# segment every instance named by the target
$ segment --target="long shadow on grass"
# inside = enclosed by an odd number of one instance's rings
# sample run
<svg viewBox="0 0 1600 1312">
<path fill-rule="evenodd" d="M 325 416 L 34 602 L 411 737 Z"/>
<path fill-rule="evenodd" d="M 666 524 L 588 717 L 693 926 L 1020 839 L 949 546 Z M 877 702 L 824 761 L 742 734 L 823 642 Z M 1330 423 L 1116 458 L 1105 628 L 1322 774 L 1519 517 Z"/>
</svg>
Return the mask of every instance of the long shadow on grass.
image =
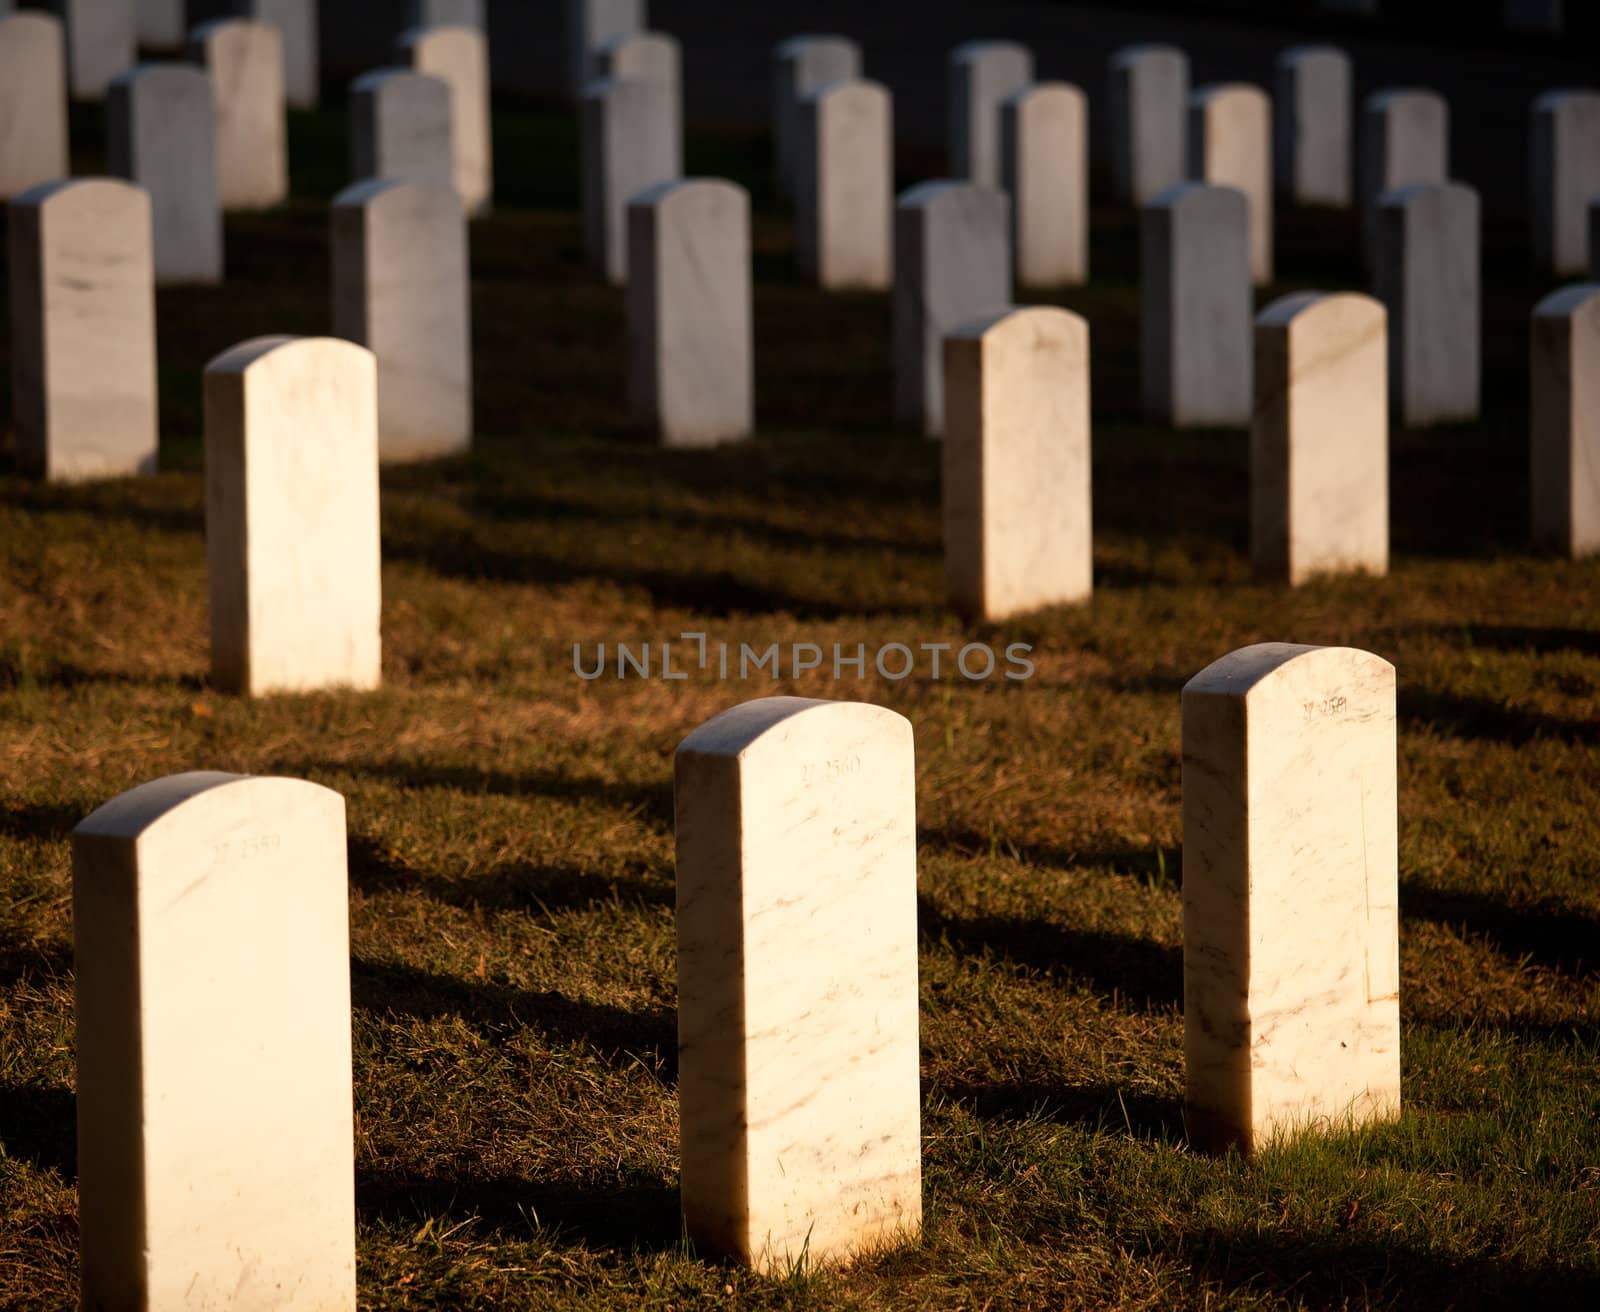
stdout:
<svg viewBox="0 0 1600 1312">
<path fill-rule="evenodd" d="M 1481 936 L 1514 961 L 1529 958 L 1542 965 L 1572 975 L 1588 975 L 1600 972 L 1600 918 L 1590 909 L 1548 903 L 1522 907 L 1511 906 L 1481 894 L 1444 889 L 1407 882 L 1400 889 L 1400 908 L 1404 918 L 1420 918 Z"/>
<path fill-rule="evenodd" d="M 1113 1084 L 1065 1086 L 1059 1083 L 1016 1081 L 983 1085 L 972 1084 L 934 1085 L 928 1092 L 964 1106 L 981 1119 L 1008 1122 L 1042 1119 L 1064 1124 L 1077 1124 L 1093 1130 L 1103 1129 L 1125 1131 L 1139 1138 L 1181 1142 L 1185 1135 L 1182 1100 L 1175 1097 L 1131 1093 Z"/>
<path fill-rule="evenodd" d="M 987 834 L 971 829 L 949 828 L 919 830 L 918 847 L 938 848 L 972 859 L 1001 855 L 1045 870 L 1103 870 L 1135 876 L 1147 883 L 1182 886 L 1182 845 L 1171 847 L 1110 847 L 1099 849 L 1071 849 L 1045 844 L 1016 842 L 998 834 Z"/>
<path fill-rule="evenodd" d="M 476 1219 L 466 1234 L 475 1238 L 491 1237 L 510 1242 L 525 1241 L 539 1228 L 592 1250 L 661 1251 L 677 1247 L 681 1234 L 679 1189 L 661 1177 L 643 1177 L 622 1185 L 610 1177 L 602 1183 L 551 1182 L 512 1176 L 474 1177 L 431 1177 L 358 1169 L 356 1189 L 358 1211 L 364 1222 L 397 1223 L 411 1228 L 424 1218 L 441 1218 L 448 1225 Z"/>
<path fill-rule="evenodd" d="M 72 830 L 93 808 L 71 805 L 32 805 L 0 804 L 0 836 L 21 840 L 59 841 L 66 838 Z"/>
<path fill-rule="evenodd" d="M 466 767 L 429 765 L 424 763 L 299 761 L 274 763 L 274 770 L 317 777 L 338 774 L 381 780 L 406 788 L 451 790 L 469 794 L 490 794 L 509 797 L 537 796 L 589 805 L 599 804 L 609 809 L 630 813 L 660 832 L 671 832 L 674 812 L 671 782 L 649 785 L 638 785 L 567 776 L 547 771 L 532 771 L 518 774 Z"/>
<path fill-rule="evenodd" d="M 1228 1290 L 1260 1297 L 1276 1293 L 1300 1307 L 1391 1306 L 1432 1309 L 1562 1307 L 1600 1307 L 1600 1274 L 1566 1267 L 1533 1268 L 1509 1256 L 1458 1259 L 1398 1242 L 1378 1242 L 1365 1237 L 1347 1242 L 1241 1228 L 1227 1231 L 1208 1230 L 1184 1235 L 1179 1245 L 1199 1280 L 1218 1283 Z"/>
<path fill-rule="evenodd" d="M 443 904 L 469 909 L 513 909 L 550 912 L 622 904 L 673 906 L 674 891 L 671 885 L 634 876 L 584 872 L 576 868 L 513 862 L 466 878 L 453 878 L 411 867 L 370 837 L 352 834 L 348 843 L 350 883 L 367 893 L 416 892 Z"/>
<path fill-rule="evenodd" d="M 1396 636 L 1438 636 L 1466 648 L 1482 648 L 1516 654 L 1546 655 L 1571 652 L 1586 656 L 1600 657 L 1600 632 L 1558 627 L 1462 624 L 1457 626 L 1429 625 L 1410 628 L 1402 626 L 1393 630 Z"/>
<path fill-rule="evenodd" d="M 1483 698 L 1465 697 L 1421 688 L 1403 689 L 1398 696 L 1398 714 L 1403 727 L 1423 727 L 1451 737 L 1493 741 L 1519 746 L 1536 739 L 1549 739 L 1577 746 L 1600 745 L 1600 721 L 1572 721 L 1538 712 L 1518 709 Z"/>
<path fill-rule="evenodd" d="M 19 942 L 0 937 L 0 989 L 24 982 L 33 983 L 48 982 L 65 979 L 74 965 L 71 945 L 58 942 Z"/>
<path fill-rule="evenodd" d="M 40 1169 L 54 1171 L 69 1183 L 76 1180 L 76 1101 L 72 1090 L 54 1086 L 0 1081 L 0 1150 L 0 1155 L 27 1161 Z"/>
<path fill-rule="evenodd" d="M 943 945 L 963 956 L 987 955 L 1057 977 L 1084 983 L 1136 1010 L 1169 1010 L 1182 1004 L 1182 954 L 1179 948 L 1109 932 L 1071 929 L 1045 921 L 996 916 L 962 918 L 950 916 L 924 897 L 919 897 L 919 937 L 924 944 Z"/>
<path fill-rule="evenodd" d="M 605 1004 L 580 1001 L 554 991 L 537 991 L 444 975 L 393 962 L 381 962 L 352 957 L 352 1005 L 376 1015 L 392 1014 L 425 1021 L 456 1017 L 476 1029 L 492 1033 L 527 1028 L 539 1032 L 549 1044 L 586 1043 L 611 1064 L 627 1068 L 640 1059 L 667 1084 L 675 1083 L 677 1072 L 676 1012 L 662 1006 L 634 1012 Z"/>
<path fill-rule="evenodd" d="M 687 610 L 703 616 L 720 618 L 738 614 L 786 614 L 801 619 L 830 621 L 858 615 L 920 615 L 936 607 L 937 599 L 930 595 L 927 604 L 912 606 L 880 599 L 832 600 L 746 579 L 724 568 L 684 572 L 650 566 L 647 562 L 660 556 L 641 549 L 639 566 L 621 567 L 594 561 L 566 560 L 532 551 L 500 549 L 474 538 L 450 540 L 407 538 L 386 531 L 384 543 L 385 560 L 403 560 L 448 578 L 518 584 L 604 583 L 623 589 L 642 589 L 657 607 Z M 809 574 L 807 563 L 796 561 L 795 573 Z"/>
</svg>

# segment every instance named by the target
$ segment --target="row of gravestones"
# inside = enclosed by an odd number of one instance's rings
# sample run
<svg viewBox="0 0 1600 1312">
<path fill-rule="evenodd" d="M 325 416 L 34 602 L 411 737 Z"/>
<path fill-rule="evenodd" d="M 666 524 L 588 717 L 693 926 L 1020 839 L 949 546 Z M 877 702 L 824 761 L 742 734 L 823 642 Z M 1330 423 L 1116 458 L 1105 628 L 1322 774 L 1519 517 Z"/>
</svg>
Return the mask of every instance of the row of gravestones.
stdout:
<svg viewBox="0 0 1600 1312">
<path fill-rule="evenodd" d="M 218 687 L 251 694 L 330 687 L 374 688 L 380 679 L 379 459 L 417 454 L 387 410 L 431 412 L 456 393 L 430 371 L 449 331 L 465 334 L 463 225 L 456 197 L 442 189 L 378 181 L 355 188 L 334 214 L 336 302 L 348 330 L 417 348 L 394 363 L 351 341 L 273 337 L 251 340 L 216 358 L 204 374 L 206 519 L 213 678 Z M 991 620 L 1089 598 L 1092 582 L 1088 325 L 1071 312 L 1042 306 L 977 314 L 940 340 L 947 422 L 942 485 L 947 599 L 961 614 Z M 1298 294 L 1269 305 L 1255 322 L 1256 393 L 1251 449 L 1252 554 L 1261 573 L 1295 585 L 1317 574 L 1388 569 L 1387 315 L 1366 296 Z M 50 433 L 142 430 L 142 446 L 116 453 L 143 466 L 155 461 L 153 300 L 148 269 L 148 202 L 136 188 L 106 179 L 62 184 L 13 207 L 12 239 L 17 403 L 23 458 L 50 460 Z M 629 288 L 635 396 L 681 422 L 748 381 L 748 355 L 738 379 L 714 339 L 734 321 L 749 342 L 746 197 L 727 182 L 669 183 L 633 203 L 633 235 L 641 269 Z M 1547 298 L 1533 318 L 1532 517 L 1538 544 L 1576 557 L 1600 552 L 1600 408 L 1591 385 L 1600 355 L 1600 288 L 1584 284 Z M 427 279 L 394 277 L 424 240 L 456 248 L 448 287 L 434 263 Z"/>
<path fill-rule="evenodd" d="M 153 201 L 154 271 L 160 284 L 214 284 L 223 281 L 222 212 L 270 208 L 288 198 L 284 41 L 277 26 L 254 20 L 221 20 L 193 30 L 189 44 L 192 63 L 154 63 L 129 67 L 108 84 L 107 149 L 110 172 L 145 187 Z M 486 52 L 482 33 L 465 27 L 412 27 L 401 34 L 395 50 L 405 68 L 378 70 L 358 80 L 351 91 L 354 178 L 395 177 L 453 187 L 470 213 L 484 211 L 492 197 Z M 26 13 L 0 19 L 0 200 L 68 174 L 64 40 L 60 21 L 46 14 Z"/>
<path fill-rule="evenodd" d="M 352 1087 L 345 807 L 339 794 L 300 780 L 191 772 L 139 786 L 94 811 L 72 834 L 79 1210 L 85 1307 L 281 1306 L 270 1292 L 294 1289 L 296 1306 L 355 1307 Z M 835 1260 L 916 1237 L 922 1217 L 915 775 L 911 723 L 872 704 L 774 697 L 743 703 L 702 724 L 679 745 L 675 767 L 678 1062 L 682 1205 L 688 1233 L 700 1248 L 766 1268 Z M 1197 1147 L 1252 1152 L 1285 1135 L 1348 1130 L 1400 1113 L 1395 669 L 1362 650 L 1268 644 L 1233 651 L 1193 678 L 1182 692 L 1184 1058 L 1187 1128 Z"/>
</svg>

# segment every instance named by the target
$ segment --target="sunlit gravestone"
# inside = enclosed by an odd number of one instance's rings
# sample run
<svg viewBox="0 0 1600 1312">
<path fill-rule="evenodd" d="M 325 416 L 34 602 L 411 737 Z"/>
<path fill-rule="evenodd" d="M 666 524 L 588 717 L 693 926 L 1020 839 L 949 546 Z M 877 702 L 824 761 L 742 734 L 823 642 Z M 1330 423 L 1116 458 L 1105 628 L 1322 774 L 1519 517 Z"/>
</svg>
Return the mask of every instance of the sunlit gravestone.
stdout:
<svg viewBox="0 0 1600 1312">
<path fill-rule="evenodd" d="M 1589 283 L 1564 288 L 1543 299 L 1533 313 L 1531 352 L 1531 483 L 1533 540 L 1536 546 L 1574 559 L 1600 554 L 1600 285 Z"/>
<path fill-rule="evenodd" d="M 220 283 L 224 272 L 223 223 L 217 172 L 216 113 L 210 75 L 189 64 L 163 63 L 136 66 L 113 82 L 107 100 L 107 135 L 110 172 L 145 187 L 152 201 L 155 280 L 162 285 Z"/>
<path fill-rule="evenodd" d="M 634 421 L 652 431 L 664 446 L 711 446 L 749 438 L 754 426 L 753 317 L 749 197 L 742 187 L 722 180 L 696 179 L 658 184 L 634 196 L 628 208 L 629 278 L 626 296 L 629 405 Z"/>
<path fill-rule="evenodd" d="M 676 755 L 677 927 L 681 1192 L 688 1235 L 698 1245 L 766 1270 L 847 1258 L 916 1236 L 921 1223 L 920 1122 L 914 761 L 911 723 L 886 708 L 776 696 L 746 703 L 707 721 L 682 742 Z"/>
<path fill-rule="evenodd" d="M 341 795 L 304 780 L 188 772 L 135 787 L 97 809 L 72 834 L 81 1307 L 136 1312 L 225 1307 L 243 1312 L 354 1312 L 356 1305 L 353 1115 L 345 810 Z"/>
<path fill-rule="evenodd" d="M 1233 651 L 1191 679 L 1182 693 L 1184 1037 L 1188 1134 L 1202 1148 L 1258 1151 L 1274 1140 L 1307 1131 L 1338 1131 L 1397 1116 L 1400 1102 L 1395 669 L 1364 650 L 1268 643 Z"/>
<path fill-rule="evenodd" d="M 467 230 L 460 199 L 448 184 L 422 184 L 396 179 L 375 179 L 353 185 L 334 198 L 332 216 L 334 332 L 370 348 L 377 359 L 379 454 L 383 461 L 414 460 L 461 453 L 471 445 L 472 393 Z"/>
<path fill-rule="evenodd" d="M 1089 328 L 1081 316 L 1051 306 L 1008 310 L 961 326 L 945 340 L 945 422 L 942 489 L 947 600 L 962 616 L 993 622 L 1052 605 L 1087 600 L 1092 590 L 1090 444 Z"/>
<path fill-rule="evenodd" d="M 224 691 L 255 695 L 337 688 L 374 689 L 380 682 L 377 382 L 375 357 L 363 346 L 336 339 L 274 336 L 244 342 L 210 361 L 204 377 L 207 553 L 213 680 Z"/>
<path fill-rule="evenodd" d="M 1306 292 L 1285 297 L 1268 306 L 1255 320 L 1255 406 L 1251 444 L 1252 557 L 1258 574 L 1295 585 L 1321 573 L 1362 572 L 1381 576 L 1387 572 L 1389 539 L 1387 338 L 1385 307 L 1366 295 Z"/>
<path fill-rule="evenodd" d="M 283 87 L 283 41 L 277 27 L 246 20 L 219 20 L 196 28 L 191 35 L 190 56 L 209 73 L 216 111 L 218 189 L 223 210 L 242 211 L 272 208 L 288 198 L 287 128 Z"/>
<path fill-rule="evenodd" d="M 61 21 L 49 14 L 25 12 L 0 16 L 0 200 L 8 200 L 40 184 L 64 178 L 69 173 L 65 47 Z"/>
<path fill-rule="evenodd" d="M 19 464 L 23 471 L 49 481 L 71 481 L 154 473 L 158 443 L 155 307 L 150 198 L 141 188 L 116 179 L 69 179 L 43 184 L 22 194 L 8 207 L 13 403 Z"/>
</svg>

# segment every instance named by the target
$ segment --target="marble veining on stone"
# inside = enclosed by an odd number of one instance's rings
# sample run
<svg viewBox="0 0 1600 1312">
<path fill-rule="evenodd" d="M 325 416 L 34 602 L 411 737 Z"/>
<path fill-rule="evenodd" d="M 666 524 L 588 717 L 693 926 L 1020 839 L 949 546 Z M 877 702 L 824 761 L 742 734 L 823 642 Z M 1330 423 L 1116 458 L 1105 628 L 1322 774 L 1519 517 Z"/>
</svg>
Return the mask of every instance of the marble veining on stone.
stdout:
<svg viewBox="0 0 1600 1312">
<path fill-rule="evenodd" d="M 1269 643 L 1232 651 L 1189 681 L 1182 693 L 1183 812 L 1184 1034 L 1188 1130 L 1197 1145 L 1258 1150 L 1276 1138 L 1308 1131 L 1340 1129 L 1398 1115 L 1400 1102 L 1395 673 L 1390 663 L 1362 650 Z"/>
<path fill-rule="evenodd" d="M 133 1312 L 226 1308 L 234 1312 L 355 1312 L 356 1290 L 352 1071 L 345 807 L 337 792 L 296 779 L 188 772 L 135 787 L 97 809 L 72 834 L 79 1226 L 83 1307 Z"/>
<path fill-rule="evenodd" d="M 913 739 L 910 722 L 889 710 L 864 704 L 775 697 L 745 703 L 706 722 L 679 745 L 676 761 L 677 902 L 682 1199 L 694 1243 L 766 1269 L 843 1259 L 915 1236 L 922 1221 Z"/>
</svg>

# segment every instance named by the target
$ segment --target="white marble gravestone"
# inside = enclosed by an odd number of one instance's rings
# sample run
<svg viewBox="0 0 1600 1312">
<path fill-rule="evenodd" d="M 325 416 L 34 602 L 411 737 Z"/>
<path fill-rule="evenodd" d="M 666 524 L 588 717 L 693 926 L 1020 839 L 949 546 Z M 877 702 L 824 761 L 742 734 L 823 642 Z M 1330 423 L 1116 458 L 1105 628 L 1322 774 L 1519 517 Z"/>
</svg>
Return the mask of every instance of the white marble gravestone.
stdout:
<svg viewBox="0 0 1600 1312">
<path fill-rule="evenodd" d="M 486 20 L 484 0 L 408 0 L 406 8 L 406 27 L 465 26 L 486 30 Z"/>
<path fill-rule="evenodd" d="M 1000 106 L 1008 97 L 1034 81 L 1034 56 L 1026 47 L 1011 41 L 984 41 L 965 42 L 950 53 L 948 72 L 948 152 L 950 177 L 992 188 L 999 187 L 1001 177 L 1000 136 Z"/>
<path fill-rule="evenodd" d="M 216 111 L 210 76 L 191 64 L 165 63 L 139 65 L 114 80 L 106 100 L 109 172 L 139 184 L 151 195 L 155 279 L 161 285 L 221 283 L 224 272 L 223 225 L 217 174 Z"/>
<path fill-rule="evenodd" d="M 1351 143 L 1351 63 L 1344 51 L 1328 46 L 1295 46 L 1281 52 L 1276 62 L 1274 152 L 1277 193 L 1297 205 L 1349 208 L 1352 182 Z"/>
<path fill-rule="evenodd" d="M 1244 193 L 1232 188 L 1185 182 L 1164 192 L 1142 211 L 1140 296 L 1142 397 L 1147 416 L 1179 427 L 1246 426 L 1252 414 L 1252 302 L 1249 257 L 1249 209 Z"/>
<path fill-rule="evenodd" d="M 320 100 L 320 44 L 318 26 L 318 0 L 233 0 L 234 11 L 240 16 L 274 26 L 281 32 L 284 94 L 287 105 L 297 109 L 315 109 Z"/>
<path fill-rule="evenodd" d="M 856 80 L 862 77 L 862 57 L 859 45 L 849 38 L 835 35 L 801 35 L 782 41 L 773 52 L 773 130 L 776 166 L 776 183 L 779 194 L 792 199 L 796 193 L 795 159 L 802 99 L 832 83 Z"/>
<path fill-rule="evenodd" d="M 136 62 L 138 21 L 135 10 L 135 0 L 50 0 L 45 6 L 62 19 L 65 29 L 70 93 L 74 100 L 95 101 L 102 100 L 112 80 Z"/>
<path fill-rule="evenodd" d="M 1087 600 L 1092 590 L 1089 328 L 1081 316 L 1051 306 L 1007 310 L 962 325 L 945 339 L 945 421 L 942 488 L 946 596 L 950 606 L 968 618 L 992 623 L 1048 606 Z"/>
<path fill-rule="evenodd" d="M 0 201 L 8 200 L 40 184 L 66 177 L 69 173 L 65 45 L 61 21 L 48 13 L 24 12 L 0 17 Z"/>
<path fill-rule="evenodd" d="M 1189 63 L 1184 51 L 1168 45 L 1148 44 L 1120 48 L 1109 58 L 1109 120 L 1113 182 L 1117 197 L 1140 208 L 1187 177 L 1186 108 L 1189 92 Z"/>
<path fill-rule="evenodd" d="M 1407 427 L 1472 420 L 1479 414 L 1481 358 L 1480 205 L 1476 190 L 1459 183 L 1411 186 L 1387 193 L 1380 199 L 1374 288 L 1389 313 L 1390 379 L 1394 410 Z"/>
<path fill-rule="evenodd" d="M 669 90 L 658 82 L 642 79 L 603 79 L 591 83 L 582 94 L 579 119 L 584 246 L 588 262 L 614 285 L 625 285 L 629 276 L 628 204 L 633 197 L 659 183 L 676 180 L 681 176 L 681 140 L 674 137 Z"/>
<path fill-rule="evenodd" d="M 1088 279 L 1089 210 L 1087 100 L 1080 88 L 1064 82 L 1042 82 L 1026 87 L 1005 100 L 1001 107 L 1001 185 L 1011 198 L 1016 283 L 1027 288 L 1051 288 L 1081 284 Z"/>
<path fill-rule="evenodd" d="M 138 45 L 148 48 L 171 52 L 181 50 L 185 43 L 188 29 L 188 0 L 136 0 L 136 24 Z"/>
<path fill-rule="evenodd" d="M 488 54 L 485 34 L 474 27 L 409 28 L 397 41 L 400 61 L 417 71 L 440 78 L 450 87 L 452 148 L 457 190 L 470 217 L 486 213 L 492 204 L 493 180 Z"/>
<path fill-rule="evenodd" d="M 1533 313 L 1531 347 L 1531 476 L 1532 534 L 1535 546 L 1575 559 L 1600 554 L 1600 285 L 1589 283 L 1565 287 L 1542 300 Z"/>
<path fill-rule="evenodd" d="M 158 447 L 155 318 L 150 199 L 141 188 L 114 179 L 72 179 L 42 184 L 15 198 L 8 209 L 13 401 L 19 464 L 25 472 L 54 482 L 153 473 Z"/>
<path fill-rule="evenodd" d="M 409 69 L 379 69 L 363 75 L 351 84 L 352 174 L 356 182 L 372 178 L 399 178 L 418 183 L 455 187 L 450 86 L 441 79 Z"/>
<path fill-rule="evenodd" d="M 1004 192 L 957 181 L 934 181 L 911 188 L 898 197 L 895 212 L 894 352 L 895 356 L 895 413 L 898 420 L 919 426 L 927 437 L 939 438 L 944 426 L 943 338 L 961 324 L 1011 306 L 1010 205 Z"/>
<path fill-rule="evenodd" d="M 1391 89 L 1372 93 L 1362 104 L 1359 168 L 1359 198 L 1363 228 L 1364 254 L 1370 266 L 1376 257 L 1379 198 L 1388 191 L 1415 184 L 1445 182 L 1449 176 L 1449 109 L 1444 99 L 1433 91 L 1418 89 Z"/>
<path fill-rule="evenodd" d="M 683 144 L 681 50 L 676 38 L 658 32 L 642 32 L 614 40 L 601 48 L 596 55 L 599 79 L 621 79 L 653 81 L 661 85 L 666 94 L 666 104 L 670 122 L 668 130 L 673 149 L 671 177 L 680 177 L 683 171 L 682 156 Z"/>
<path fill-rule="evenodd" d="M 1539 269 L 1560 276 L 1584 273 L 1588 267 L 1588 205 L 1600 192 L 1600 92 L 1589 90 L 1560 90 L 1544 93 L 1533 102 L 1530 151 L 1530 213 L 1534 259 Z"/>
<path fill-rule="evenodd" d="M 220 200 L 224 211 L 266 210 L 288 199 L 287 129 L 283 85 L 282 37 L 276 27 L 248 20 L 227 19 L 201 25 L 191 33 L 190 55 L 210 76 L 216 110 L 217 175 Z"/>
<path fill-rule="evenodd" d="M 796 248 L 801 269 L 825 289 L 888 289 L 893 280 L 893 104 L 888 89 L 870 80 L 836 81 L 801 99 L 795 152 Z"/>
<path fill-rule="evenodd" d="M 1249 208 L 1249 248 L 1251 279 L 1259 287 L 1273 281 L 1272 109 L 1270 99 L 1262 89 L 1244 84 L 1220 84 L 1198 88 L 1190 96 L 1188 114 L 1189 175 L 1193 180 L 1236 189 L 1245 195 Z"/>
<path fill-rule="evenodd" d="M 589 83 L 599 76 L 598 53 L 601 48 L 620 37 L 630 36 L 647 28 L 646 0 L 565 0 L 567 53 L 567 89 L 574 98 L 578 97 Z"/>
<path fill-rule="evenodd" d="M 155 1312 L 182 1308 L 303 1309 L 307 1312 L 354 1312 L 356 1305 L 353 1103 L 345 812 L 341 795 L 302 780 L 199 772 L 169 776 L 124 792 L 82 821 L 72 834 L 79 1218 L 83 1307 Z"/>
<path fill-rule="evenodd" d="M 355 184 L 335 196 L 332 209 L 334 333 L 370 348 L 377 360 L 379 455 L 383 461 L 416 460 L 461 453 L 469 448 L 472 431 L 472 391 L 467 227 L 460 200 L 448 182 L 428 184 L 396 179 L 373 179 Z"/>
<path fill-rule="evenodd" d="M 683 1206 L 688 1235 L 700 1247 L 780 1273 L 801 1258 L 825 1264 L 915 1237 L 921 1225 L 921 1198 L 914 747 L 911 723 L 888 709 L 864 704 L 774 697 L 744 703 L 706 722 L 681 742 L 676 755 L 676 815 L 679 1072 Z"/>
<path fill-rule="evenodd" d="M 1400 1097 L 1395 670 L 1389 663 L 1362 650 L 1269 643 L 1234 650 L 1191 679 L 1182 693 L 1185 1115 L 1191 1140 L 1204 1147 L 1257 1151 L 1275 1139 L 1307 1131 L 1333 1131 L 1399 1115 Z"/>
<path fill-rule="evenodd" d="M 1251 552 L 1257 572 L 1295 586 L 1316 575 L 1346 572 L 1386 575 L 1389 550 L 1387 339 L 1385 307 L 1366 295 L 1307 293 L 1288 296 L 1271 303 L 1255 320 L 1255 408 L 1251 440 Z"/>
<path fill-rule="evenodd" d="M 254 695 L 338 688 L 373 689 L 380 683 L 377 382 L 375 357 L 364 347 L 339 339 L 274 336 L 247 340 L 210 361 L 204 376 L 206 525 L 213 682 L 224 691 Z"/>
<path fill-rule="evenodd" d="M 632 416 L 670 447 L 708 447 L 750 437 L 754 423 L 752 276 L 749 197 L 742 187 L 722 180 L 693 179 L 660 183 L 635 195 L 628 204 L 629 277 L 626 297 L 629 397 Z"/>
</svg>

